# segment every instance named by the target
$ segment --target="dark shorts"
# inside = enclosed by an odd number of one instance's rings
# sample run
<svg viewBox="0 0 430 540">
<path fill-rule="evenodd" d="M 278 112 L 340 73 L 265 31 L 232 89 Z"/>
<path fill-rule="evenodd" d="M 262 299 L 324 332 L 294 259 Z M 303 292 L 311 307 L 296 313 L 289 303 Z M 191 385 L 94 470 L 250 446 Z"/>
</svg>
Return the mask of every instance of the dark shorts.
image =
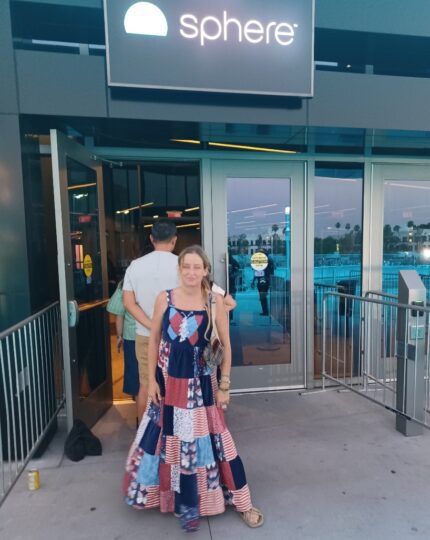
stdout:
<svg viewBox="0 0 430 540">
<path fill-rule="evenodd" d="M 124 351 L 124 375 L 123 392 L 132 396 L 137 396 L 139 392 L 139 372 L 135 349 L 135 340 L 128 340 L 124 339 L 123 343 Z"/>
</svg>

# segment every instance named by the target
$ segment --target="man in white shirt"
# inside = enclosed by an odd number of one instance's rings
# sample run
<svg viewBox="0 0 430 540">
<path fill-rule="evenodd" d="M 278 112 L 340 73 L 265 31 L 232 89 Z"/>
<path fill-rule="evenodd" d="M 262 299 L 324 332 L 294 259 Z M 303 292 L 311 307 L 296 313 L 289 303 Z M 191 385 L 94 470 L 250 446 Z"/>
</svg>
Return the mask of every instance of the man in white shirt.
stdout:
<svg viewBox="0 0 430 540">
<path fill-rule="evenodd" d="M 177 239 L 176 225 L 168 219 L 160 219 L 153 225 L 150 238 L 155 250 L 154 252 L 134 260 L 127 269 L 124 279 L 123 290 L 123 301 L 125 309 L 136 319 L 136 356 L 138 361 L 140 389 L 137 398 L 137 409 L 139 422 L 145 410 L 148 397 L 148 345 L 155 300 L 158 294 L 163 290 L 176 288 L 179 284 L 178 265 L 177 256 L 172 253 Z"/>
</svg>

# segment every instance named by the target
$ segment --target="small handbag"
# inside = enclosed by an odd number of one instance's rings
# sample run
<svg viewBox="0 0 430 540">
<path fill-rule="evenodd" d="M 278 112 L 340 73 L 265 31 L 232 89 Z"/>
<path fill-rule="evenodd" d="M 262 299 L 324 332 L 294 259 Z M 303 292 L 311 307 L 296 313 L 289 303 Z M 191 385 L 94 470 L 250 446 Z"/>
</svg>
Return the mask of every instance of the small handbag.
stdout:
<svg viewBox="0 0 430 540">
<path fill-rule="evenodd" d="M 209 368 L 213 369 L 217 367 L 222 364 L 224 357 L 224 347 L 221 342 L 218 336 L 215 320 L 216 318 L 216 302 L 212 298 L 212 294 L 209 297 L 209 312 L 211 327 L 211 335 L 208 343 L 203 352 L 203 358 Z"/>
</svg>

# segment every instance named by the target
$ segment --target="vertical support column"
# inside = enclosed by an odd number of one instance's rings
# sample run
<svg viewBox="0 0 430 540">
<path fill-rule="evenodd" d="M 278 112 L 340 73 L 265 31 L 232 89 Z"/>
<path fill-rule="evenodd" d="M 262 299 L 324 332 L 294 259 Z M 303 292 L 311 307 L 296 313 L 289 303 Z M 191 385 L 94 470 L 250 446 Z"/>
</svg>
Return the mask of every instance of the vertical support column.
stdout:
<svg viewBox="0 0 430 540">
<path fill-rule="evenodd" d="M 21 148 L 18 115 L 10 115 L 0 114 L 0 180 L 1 184 L 0 211 L 0 331 L 28 317 L 31 313 L 27 241 L 25 218 L 25 207 L 21 155 Z"/>
<path fill-rule="evenodd" d="M 425 317 L 424 312 L 418 309 L 426 305 L 426 290 L 420 278 L 415 270 L 401 270 L 399 276 L 399 303 L 406 304 L 413 304 L 417 306 L 417 310 L 399 308 L 397 322 L 397 394 L 396 407 L 402 414 L 396 414 L 396 429 L 406 436 L 414 436 L 422 434 L 423 428 L 418 424 L 408 419 L 412 418 L 424 422 L 425 408 Z"/>
<path fill-rule="evenodd" d="M 0 331 L 24 319 L 30 315 L 31 311 L 25 216 L 25 209 L 19 121 L 19 114 L 12 33 L 10 10 L 10 2 L 0 2 L 0 71 L 3 82 L 0 86 L 0 179 L 1 187 L 0 204 Z"/>
</svg>

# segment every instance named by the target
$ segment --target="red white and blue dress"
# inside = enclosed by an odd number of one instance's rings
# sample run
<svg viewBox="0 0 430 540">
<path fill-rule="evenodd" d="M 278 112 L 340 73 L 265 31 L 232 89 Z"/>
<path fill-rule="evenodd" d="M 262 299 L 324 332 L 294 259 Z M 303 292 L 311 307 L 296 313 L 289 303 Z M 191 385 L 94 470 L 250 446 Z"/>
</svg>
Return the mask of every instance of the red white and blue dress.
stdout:
<svg viewBox="0 0 430 540">
<path fill-rule="evenodd" d="M 181 526 L 188 531 L 198 529 L 200 516 L 216 515 L 224 512 L 226 504 L 233 505 L 238 511 L 243 512 L 251 508 L 251 499 L 243 465 L 231 435 L 226 426 L 223 411 L 216 406 L 215 398 L 218 387 L 216 372 L 208 367 L 201 356 L 207 344 L 205 336 L 208 323 L 207 311 L 188 311 L 178 309 L 174 304 L 171 291 L 167 291 L 168 306 L 164 314 L 162 324 L 162 338 L 160 343 L 156 376 L 162 398 L 159 406 L 150 402 L 128 454 L 124 484 L 125 502 L 136 509 L 147 509 L 159 507 L 161 512 L 173 512 L 181 517 Z"/>
</svg>

